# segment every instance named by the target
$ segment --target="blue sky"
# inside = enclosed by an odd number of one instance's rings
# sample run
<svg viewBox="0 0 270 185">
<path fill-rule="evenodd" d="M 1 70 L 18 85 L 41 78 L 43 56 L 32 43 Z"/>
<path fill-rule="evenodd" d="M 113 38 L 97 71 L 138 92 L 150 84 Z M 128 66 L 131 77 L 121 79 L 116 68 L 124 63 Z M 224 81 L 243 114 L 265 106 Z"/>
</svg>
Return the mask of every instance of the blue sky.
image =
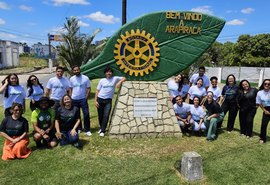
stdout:
<svg viewBox="0 0 270 185">
<path fill-rule="evenodd" d="M 96 41 L 110 36 L 121 27 L 122 6 L 122 0 L 0 0 L 0 39 L 21 42 L 25 42 L 29 45 L 39 42 L 44 44 L 48 43 L 47 33 L 56 34 L 61 33 L 66 17 L 75 16 L 80 20 L 81 29 L 81 33 L 91 34 L 99 27 L 103 31 L 96 36 Z M 226 20 L 226 24 L 217 40 L 221 42 L 232 41 L 234 43 L 241 34 L 248 34 L 253 35 L 270 32 L 270 0 L 228 0 L 224 1 L 214 0 L 127 0 L 127 23 L 138 17 L 152 12 L 173 10 L 184 11 L 197 11 L 213 15 Z M 55 45 L 58 43 L 52 43 Z"/>
</svg>

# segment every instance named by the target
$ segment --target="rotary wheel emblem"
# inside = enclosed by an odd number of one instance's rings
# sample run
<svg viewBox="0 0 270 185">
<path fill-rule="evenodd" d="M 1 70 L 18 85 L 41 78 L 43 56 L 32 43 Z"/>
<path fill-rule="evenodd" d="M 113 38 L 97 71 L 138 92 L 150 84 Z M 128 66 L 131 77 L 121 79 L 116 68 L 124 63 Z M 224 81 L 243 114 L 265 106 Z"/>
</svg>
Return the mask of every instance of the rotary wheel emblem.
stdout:
<svg viewBox="0 0 270 185">
<path fill-rule="evenodd" d="M 139 76 L 144 76 L 144 74 L 149 74 L 149 70 L 152 71 L 154 70 L 153 67 L 156 67 L 159 60 L 158 57 L 161 55 L 157 52 L 159 51 L 158 44 L 149 32 L 147 35 L 145 31 L 140 32 L 138 28 L 135 33 L 135 31 L 131 29 L 131 33 L 125 31 L 125 35 L 121 35 L 121 39 L 117 39 L 118 44 L 115 44 L 115 48 L 114 53 L 116 54 L 114 58 L 117 60 L 116 64 L 119 65 L 121 70 L 124 70 L 125 73 L 129 73 L 130 76 L 134 75 L 136 76 L 141 75 Z"/>
</svg>

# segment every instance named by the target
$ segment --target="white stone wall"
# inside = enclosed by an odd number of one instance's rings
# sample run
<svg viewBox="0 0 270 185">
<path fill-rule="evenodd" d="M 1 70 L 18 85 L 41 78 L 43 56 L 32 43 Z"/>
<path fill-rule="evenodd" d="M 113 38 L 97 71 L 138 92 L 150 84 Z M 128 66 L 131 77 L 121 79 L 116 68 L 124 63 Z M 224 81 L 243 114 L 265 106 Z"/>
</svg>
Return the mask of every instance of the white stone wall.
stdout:
<svg viewBox="0 0 270 185">
<path fill-rule="evenodd" d="M 178 137 L 182 136 L 170 99 L 166 83 L 162 82 L 146 82 L 132 81 L 128 81 L 123 83 L 117 98 L 111 121 L 109 132 L 109 137 L 112 138 L 126 139 L 130 138 L 151 137 L 163 137 L 174 136 Z M 157 98 L 157 107 L 158 109 L 156 118 L 136 117 L 136 119 L 133 115 L 133 98 Z"/>
</svg>

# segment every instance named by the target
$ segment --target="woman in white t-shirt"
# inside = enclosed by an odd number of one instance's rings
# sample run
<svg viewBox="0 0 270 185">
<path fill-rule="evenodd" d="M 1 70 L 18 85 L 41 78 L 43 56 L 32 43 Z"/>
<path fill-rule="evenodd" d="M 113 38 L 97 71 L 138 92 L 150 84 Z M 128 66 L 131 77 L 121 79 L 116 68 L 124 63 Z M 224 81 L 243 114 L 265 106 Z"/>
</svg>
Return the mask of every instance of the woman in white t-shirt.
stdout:
<svg viewBox="0 0 270 185">
<path fill-rule="evenodd" d="M 99 133 L 101 137 L 105 137 L 104 136 L 109 118 L 110 113 L 112 105 L 112 99 L 114 94 L 115 88 L 116 87 L 120 88 L 121 84 L 127 79 L 125 77 L 113 76 L 113 71 L 110 67 L 106 67 L 104 71 L 105 77 L 100 80 L 98 84 L 97 89 L 95 96 L 95 104 L 97 108 L 100 127 Z"/>
<path fill-rule="evenodd" d="M 203 80 L 202 78 L 198 78 L 196 84 L 196 85 L 191 86 L 188 92 L 187 99 L 188 99 L 190 104 L 193 104 L 193 100 L 195 96 L 200 98 L 200 100 L 204 100 L 203 99 L 206 95 L 206 90 L 203 86 Z"/>
<path fill-rule="evenodd" d="M 179 89 L 179 83 L 182 79 L 182 75 L 178 74 L 180 75 L 176 75 L 174 79 L 169 80 L 167 84 L 169 92 L 170 99 L 174 105 L 176 103 L 176 99 L 175 101 L 176 96 L 178 96 L 180 92 Z"/>
<path fill-rule="evenodd" d="M 12 73 L 14 74 L 10 74 L 2 81 L 2 85 L 0 88 L 0 93 L 4 93 L 4 106 L 5 112 L 4 110 L 5 117 L 10 116 L 11 116 L 11 112 L 10 112 L 12 105 L 13 102 L 23 105 L 23 109 L 25 110 L 25 100 L 26 94 L 24 89 L 23 86 L 19 85 L 19 79 L 17 75 L 17 74 Z"/>
<path fill-rule="evenodd" d="M 200 105 L 200 101 L 201 101 L 199 97 L 195 96 L 193 100 L 194 105 L 190 105 L 190 111 L 191 115 L 190 124 L 192 124 L 194 127 L 193 131 L 205 131 L 206 129 L 206 127 L 204 123 L 204 118 L 205 114 L 204 110 Z"/>
</svg>

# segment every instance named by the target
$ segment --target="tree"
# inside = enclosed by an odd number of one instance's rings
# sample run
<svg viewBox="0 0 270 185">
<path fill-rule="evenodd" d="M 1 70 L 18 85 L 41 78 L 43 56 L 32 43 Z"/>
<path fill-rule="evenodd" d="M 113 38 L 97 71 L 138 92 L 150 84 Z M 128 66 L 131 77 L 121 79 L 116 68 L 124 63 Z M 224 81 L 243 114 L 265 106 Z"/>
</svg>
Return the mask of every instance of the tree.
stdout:
<svg viewBox="0 0 270 185">
<path fill-rule="evenodd" d="M 74 17 L 69 17 L 71 18 L 66 18 L 66 23 L 64 24 L 64 28 L 67 32 L 62 34 L 62 36 L 64 43 L 59 46 L 60 51 L 59 52 L 59 56 L 61 61 L 63 61 L 68 69 L 72 69 L 70 68 L 74 65 L 76 65 L 80 66 L 86 63 L 100 52 L 100 47 L 98 47 L 94 44 L 92 44 L 92 42 L 95 37 L 95 36 L 102 30 L 98 29 L 90 36 L 85 35 L 87 34 L 81 34 L 80 32 L 80 28 L 78 19 Z"/>
</svg>

